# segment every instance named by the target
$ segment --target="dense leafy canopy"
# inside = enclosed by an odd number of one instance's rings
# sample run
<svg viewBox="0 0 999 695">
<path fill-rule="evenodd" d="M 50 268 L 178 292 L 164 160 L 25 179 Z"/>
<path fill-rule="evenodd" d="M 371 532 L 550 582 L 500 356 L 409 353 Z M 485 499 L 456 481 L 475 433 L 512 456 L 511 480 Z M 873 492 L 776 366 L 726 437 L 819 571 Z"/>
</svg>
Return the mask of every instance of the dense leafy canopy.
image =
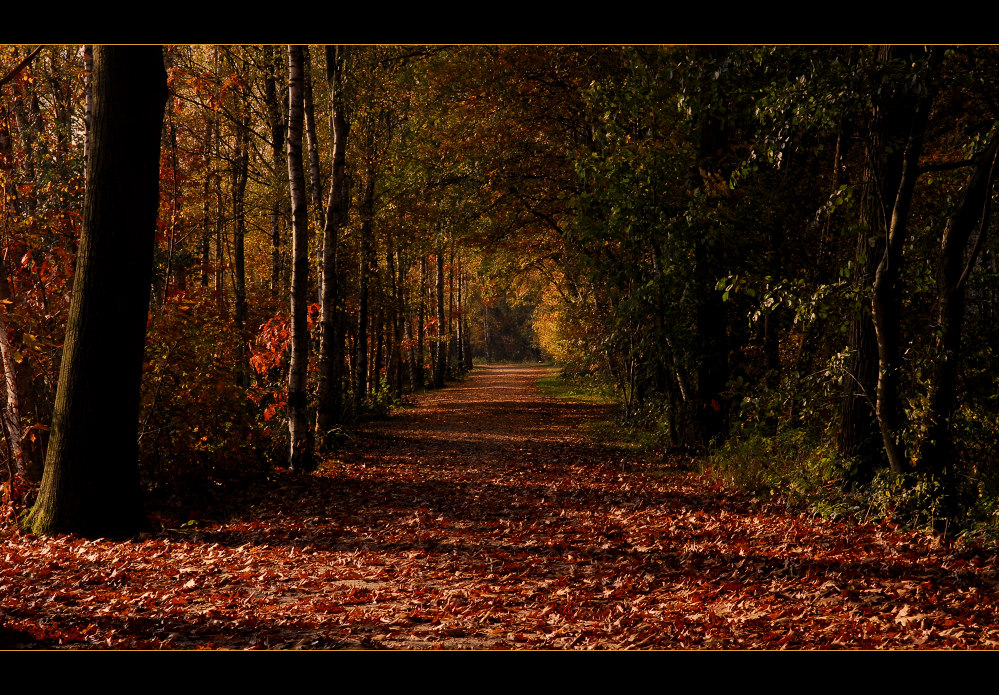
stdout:
<svg viewBox="0 0 999 695">
<path fill-rule="evenodd" d="M 762 441 L 803 436 L 829 466 L 823 483 L 855 490 L 930 490 L 913 509 L 916 520 L 964 519 L 996 492 L 999 409 L 995 395 L 996 258 L 992 214 L 999 83 L 993 47 L 856 47 L 360 46 L 304 50 L 303 100 L 289 109 L 287 49 L 248 45 L 165 47 L 170 93 L 163 129 L 159 213 L 139 431 L 141 475 L 147 492 L 160 501 L 184 492 L 186 505 L 208 503 L 219 484 L 289 464 L 289 362 L 292 350 L 292 217 L 288 174 L 289 122 L 303 107 L 302 173 L 309 223 L 297 231 L 310 270 L 299 317 L 313 346 L 305 377 L 305 411 L 325 413 L 314 441 L 327 456 L 352 422 L 485 360 L 554 358 L 569 373 L 607 378 L 623 402 L 626 415 L 656 429 L 665 448 L 695 450 L 723 444 L 731 454 Z M 89 52 L 79 46 L 13 47 L 0 51 L 0 177 L 3 189 L 0 337 L 4 376 L 5 502 L 12 518 L 33 496 L 50 422 L 81 215 L 88 127 Z M 333 115 L 345 123 L 344 180 L 333 176 Z M 786 463 L 776 477 L 790 480 L 814 464 L 807 455 Z M 321 339 L 336 346 L 321 360 L 314 355 Z M 347 216 L 326 224 L 336 199 Z"/>
</svg>

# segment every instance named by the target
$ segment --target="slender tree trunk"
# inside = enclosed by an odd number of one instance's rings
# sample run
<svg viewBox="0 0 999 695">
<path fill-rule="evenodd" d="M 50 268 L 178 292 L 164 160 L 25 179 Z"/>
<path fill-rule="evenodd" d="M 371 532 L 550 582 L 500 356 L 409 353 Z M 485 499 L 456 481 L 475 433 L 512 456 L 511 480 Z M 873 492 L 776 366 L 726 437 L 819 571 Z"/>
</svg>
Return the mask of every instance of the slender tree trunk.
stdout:
<svg viewBox="0 0 999 695">
<path fill-rule="evenodd" d="M 386 323 L 387 325 L 386 308 L 381 302 L 374 313 L 373 324 L 374 337 L 372 351 L 372 357 L 373 367 L 370 382 L 372 386 L 372 391 L 377 394 L 381 391 L 381 385 L 382 371 L 385 363 L 384 358 L 386 338 Z"/>
<path fill-rule="evenodd" d="M 870 128 L 859 229 L 856 245 L 854 283 L 863 292 L 873 286 L 878 262 L 882 258 L 890 224 L 891 207 L 898 192 L 906 143 L 910 132 L 916 101 L 905 85 L 897 85 L 896 91 L 880 96 Z M 850 321 L 847 335 L 849 351 L 837 437 L 837 449 L 841 455 L 858 463 L 854 479 L 861 484 L 873 477 L 875 468 L 883 458 L 884 450 L 876 413 L 876 393 L 878 373 L 878 349 L 871 307 L 868 303 L 858 305 Z M 879 49 L 879 62 L 884 66 L 893 60 L 892 47 L 884 46 Z"/>
<path fill-rule="evenodd" d="M 400 282 L 396 273 L 396 254 L 392 237 L 388 236 L 386 259 L 390 296 L 387 314 L 387 320 L 389 327 L 388 356 L 388 382 L 395 398 L 401 397 L 402 381 L 401 327 L 400 320 L 401 309 L 400 294 Z"/>
<path fill-rule="evenodd" d="M 420 258 L 420 274 L 419 297 L 417 320 L 417 344 L 416 351 L 417 355 L 416 374 L 418 383 L 420 389 L 424 389 L 426 384 L 425 363 L 425 312 L 427 289 L 426 283 L 427 267 L 426 256 Z"/>
<path fill-rule="evenodd" d="M 919 450 L 917 469 L 945 477 L 949 494 L 953 492 L 953 435 L 951 424 L 956 402 L 958 370 L 960 364 L 967 280 L 976 263 L 989 226 L 992 190 L 996 172 L 996 155 L 999 150 L 999 136 L 993 136 L 993 140 L 982 154 L 964 191 L 960 204 L 947 221 L 941 241 L 937 267 L 937 340 L 928 395 L 927 429 Z M 978 234 L 972 247 L 968 248 L 972 233 L 978 226 Z"/>
<path fill-rule="evenodd" d="M 464 340 L 465 342 L 464 309 L 462 302 L 463 273 L 458 263 L 454 272 L 456 276 L 456 303 L 457 313 L 452 315 L 455 319 L 457 337 L 456 342 L 456 359 L 458 370 L 462 373 L 467 372 L 471 365 L 466 365 L 465 361 Z"/>
<path fill-rule="evenodd" d="M 224 197 L 222 189 L 222 177 L 220 173 L 214 178 L 216 207 L 217 213 L 214 237 L 215 246 L 214 253 L 215 262 L 214 273 L 214 290 L 218 314 L 220 318 L 227 316 L 227 307 L 225 295 L 225 273 L 226 265 L 224 250 L 227 245 L 226 240 L 225 216 L 223 211 L 225 210 Z M 239 378 L 237 369 L 237 383 Z"/>
<path fill-rule="evenodd" d="M 293 262 L 291 304 L 291 354 L 288 391 L 290 449 L 289 468 L 294 471 L 309 471 L 314 469 L 314 458 L 312 448 L 312 436 L 307 415 L 307 375 L 309 352 L 309 336 L 307 324 L 309 271 L 308 240 L 308 212 L 302 155 L 303 103 L 303 63 L 301 46 L 288 45 L 289 84 L 289 125 L 287 155 L 292 211 L 293 245 Z"/>
<path fill-rule="evenodd" d="M 170 214 L 167 227 L 168 231 L 166 261 L 166 266 L 163 279 L 163 290 L 161 304 L 165 304 L 169 298 L 171 283 L 171 277 L 174 272 L 173 263 L 174 259 L 178 226 L 181 210 L 180 192 L 177 179 L 179 166 L 178 162 L 177 147 L 178 149 L 176 130 L 171 107 L 168 111 L 168 125 L 171 169 L 170 176 Z"/>
<path fill-rule="evenodd" d="M 267 108 L 271 145 L 271 157 L 273 172 L 270 217 L 271 255 L 271 270 L 270 289 L 273 295 L 281 294 L 281 237 L 280 222 L 284 183 L 281 173 L 284 164 L 285 128 L 284 108 L 278 94 L 277 84 L 278 76 L 282 74 L 281 61 L 277 58 L 275 47 L 265 46 L 265 101 Z"/>
<path fill-rule="evenodd" d="M 311 72 L 311 60 L 308 46 L 302 46 L 303 55 L 304 87 L 304 109 L 305 127 L 308 146 L 309 176 L 309 188 L 316 213 L 317 227 L 321 229 L 325 227 L 325 212 L 322 199 L 322 185 L 319 155 L 319 143 L 316 129 Z"/>
<path fill-rule="evenodd" d="M 901 292 L 898 286 L 903 258 L 903 252 L 908 234 L 908 218 L 919 173 L 919 161 L 933 94 L 933 90 L 927 90 L 920 98 L 913 117 L 912 127 L 905 150 L 898 190 L 894 201 L 885 252 L 877 268 L 872 294 L 872 311 L 878 346 L 878 374 L 876 414 L 890 468 L 895 474 L 909 471 L 910 466 L 902 437 L 904 422 L 900 399 L 901 353 Z M 931 73 L 939 64 L 939 51 L 931 49 Z"/>
<path fill-rule="evenodd" d="M 482 315 L 483 317 L 483 331 L 485 355 L 487 363 L 491 364 L 493 360 L 491 345 L 489 326 L 488 305 L 483 297 Z"/>
<path fill-rule="evenodd" d="M 111 46 L 94 50 L 93 138 L 88 165 L 88 183 L 81 236 L 46 465 L 38 499 L 25 524 L 37 534 L 76 533 L 88 536 L 130 536 L 145 524 L 138 473 L 138 420 L 143 353 L 152 275 L 154 239 L 158 200 L 160 142 L 167 87 L 161 47 Z"/>
<path fill-rule="evenodd" d="M 210 201 L 212 174 L 210 170 L 205 175 L 202 192 L 201 247 L 200 280 L 201 287 L 207 287 L 209 283 L 211 260 L 211 248 Z M 205 149 L 204 159 L 206 166 L 210 166 L 212 148 L 213 124 L 210 116 L 206 123 L 205 137 L 204 141 Z"/>
<path fill-rule="evenodd" d="M 404 316 L 404 335 L 406 343 L 408 346 L 408 372 L 411 390 L 415 392 L 423 387 L 419 374 L 418 365 L 420 358 L 417 351 L 416 345 L 417 341 L 414 340 L 412 324 L 413 318 L 408 310 Z"/>
<path fill-rule="evenodd" d="M 445 303 L 444 258 L 443 243 L 438 248 L 436 259 L 436 288 L 437 322 L 438 328 L 437 333 L 435 369 L 434 374 L 434 388 L 442 388 L 445 384 L 448 355 L 448 346 L 446 330 Z"/>
<path fill-rule="evenodd" d="M 341 366 L 343 361 L 343 338 L 338 329 L 339 304 L 337 256 L 340 229 L 346 221 L 349 209 L 350 199 L 346 176 L 346 150 L 349 125 L 345 116 L 342 73 L 343 47 L 326 46 L 327 80 L 331 97 L 330 119 L 332 176 L 323 231 L 323 244 L 320 351 L 317 418 L 317 430 L 325 446 L 330 431 L 339 423 L 342 404 Z"/>
<path fill-rule="evenodd" d="M 18 475 L 35 484 L 40 481 L 43 473 L 44 451 L 42 439 L 34 433 L 26 434 L 23 425 L 24 414 L 34 414 L 35 395 L 32 380 L 32 369 L 29 360 L 22 355 L 19 359 L 15 357 L 16 345 L 20 342 L 21 330 L 12 330 L 4 316 L 0 314 L 0 357 L 4 374 L 5 400 L 2 414 L 3 428 Z M 4 304 L 3 313 L 14 302 L 4 260 L 0 257 L 0 303 Z"/>
<path fill-rule="evenodd" d="M 87 168 L 86 163 L 89 158 L 90 138 L 91 134 L 92 114 L 92 101 L 93 97 L 92 88 L 93 62 L 93 47 L 90 45 L 84 45 L 84 91 L 85 95 L 84 136 L 84 158 L 85 176 Z"/>
<path fill-rule="evenodd" d="M 369 161 L 364 192 L 359 212 L 361 217 L 358 285 L 358 323 L 355 404 L 359 408 L 368 396 L 369 288 L 372 275 L 373 237 L 373 217 L 375 182 L 375 172 L 373 162 Z M 369 148 L 369 157 L 373 156 L 370 147 Z"/>
<path fill-rule="evenodd" d="M 248 313 L 246 294 L 245 261 L 245 201 L 249 163 L 249 127 L 245 103 L 241 102 L 242 111 L 236 125 L 237 131 L 236 155 L 231 168 L 233 224 L 233 246 L 234 320 L 237 339 L 236 354 L 236 384 L 244 388 L 248 386 L 248 338 L 246 328 Z"/>
</svg>

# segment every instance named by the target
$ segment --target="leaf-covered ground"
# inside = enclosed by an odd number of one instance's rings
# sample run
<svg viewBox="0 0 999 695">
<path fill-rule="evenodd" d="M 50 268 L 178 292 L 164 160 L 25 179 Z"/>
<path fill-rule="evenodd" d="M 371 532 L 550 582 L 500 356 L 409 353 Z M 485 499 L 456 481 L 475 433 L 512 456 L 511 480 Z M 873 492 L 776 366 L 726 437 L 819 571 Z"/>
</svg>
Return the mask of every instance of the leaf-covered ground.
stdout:
<svg viewBox="0 0 999 695">
<path fill-rule="evenodd" d="M 546 400 L 535 389 L 538 367 L 482 367 L 464 384 L 419 398 L 419 404 L 357 434 L 351 449 L 314 476 L 285 476 L 262 502 L 229 523 L 124 542 L 90 541 L 68 536 L 44 539 L 7 531 L 0 549 L 0 648 L 601 648 L 995 648 L 998 644 L 996 556 L 992 551 L 941 544 L 923 536 L 807 518 L 718 488 L 700 477 L 633 459 L 587 441 L 580 424 L 599 414 L 599 407 Z"/>
</svg>

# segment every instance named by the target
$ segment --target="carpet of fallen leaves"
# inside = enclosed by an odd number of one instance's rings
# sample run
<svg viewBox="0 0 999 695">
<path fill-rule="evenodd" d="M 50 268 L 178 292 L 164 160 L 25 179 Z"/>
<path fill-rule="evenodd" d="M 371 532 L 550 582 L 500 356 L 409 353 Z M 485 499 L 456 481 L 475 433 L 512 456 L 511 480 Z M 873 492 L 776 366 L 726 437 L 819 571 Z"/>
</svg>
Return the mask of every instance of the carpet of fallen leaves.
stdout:
<svg viewBox="0 0 999 695">
<path fill-rule="evenodd" d="M 283 476 L 268 496 L 232 522 L 119 542 L 65 536 L 45 539 L 7 531 L 0 549 L 0 648 L 478 648 L 634 649 L 669 648 L 995 648 L 998 644 L 996 556 L 988 549 L 959 546 L 874 525 L 849 525 L 815 519 L 720 488 L 701 477 L 595 444 L 583 435 L 582 422 L 601 414 L 599 406 L 558 402 L 538 395 L 534 385 L 543 369 L 492 365 L 453 388 L 419 397 L 417 405 L 359 431 L 350 449 L 313 476 Z"/>
</svg>

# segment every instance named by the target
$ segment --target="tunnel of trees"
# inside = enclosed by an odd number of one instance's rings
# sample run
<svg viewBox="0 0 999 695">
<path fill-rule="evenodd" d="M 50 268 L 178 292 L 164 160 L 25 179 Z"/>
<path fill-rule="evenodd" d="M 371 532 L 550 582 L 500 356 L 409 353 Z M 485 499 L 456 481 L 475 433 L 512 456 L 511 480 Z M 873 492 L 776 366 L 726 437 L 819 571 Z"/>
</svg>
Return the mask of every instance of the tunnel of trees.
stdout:
<svg viewBox="0 0 999 695">
<path fill-rule="evenodd" d="M 157 154 L 134 143 L 158 168 L 158 214 L 148 233 L 153 241 L 148 310 L 138 414 L 123 417 L 105 400 L 94 401 L 93 423 L 138 444 L 136 467 L 144 495 L 208 494 L 219 482 L 276 466 L 309 472 L 332 451 L 345 427 L 412 392 L 439 386 L 471 369 L 474 361 L 552 360 L 568 374 L 606 379 L 631 419 L 653 418 L 667 448 L 715 452 L 742 442 L 797 443 L 832 466 L 828 478 L 848 490 L 888 484 L 933 491 L 919 499 L 943 520 L 999 493 L 999 403 L 995 386 L 999 272 L 992 206 L 999 148 L 999 54 L 992 46 L 173 46 L 161 50 L 168 88 Z M 94 121 L 105 89 L 102 48 L 52 45 L 0 48 L 0 414 L 5 508 L 31 507 L 54 459 L 61 361 L 69 350 L 77 293 L 96 293 L 78 282 L 93 192 L 110 185 L 87 165 L 111 147 Z M 129 286 L 143 261 L 118 247 L 98 284 Z M 89 379 L 112 385 L 132 378 L 127 360 L 104 358 Z"/>
</svg>

